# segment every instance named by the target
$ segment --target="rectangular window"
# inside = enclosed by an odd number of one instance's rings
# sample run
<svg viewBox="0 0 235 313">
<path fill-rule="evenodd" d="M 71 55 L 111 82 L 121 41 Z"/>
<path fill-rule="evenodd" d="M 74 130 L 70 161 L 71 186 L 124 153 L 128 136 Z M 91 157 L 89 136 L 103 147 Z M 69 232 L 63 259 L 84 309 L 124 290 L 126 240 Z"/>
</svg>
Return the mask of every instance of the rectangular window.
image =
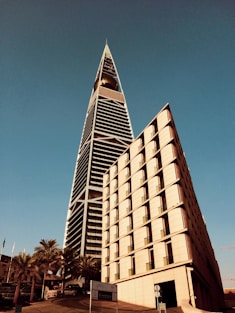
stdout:
<svg viewBox="0 0 235 313">
<path fill-rule="evenodd" d="M 171 242 L 166 242 L 166 250 L 167 254 L 168 264 L 170 264 L 174 263 L 173 257 L 172 244 Z"/>
</svg>

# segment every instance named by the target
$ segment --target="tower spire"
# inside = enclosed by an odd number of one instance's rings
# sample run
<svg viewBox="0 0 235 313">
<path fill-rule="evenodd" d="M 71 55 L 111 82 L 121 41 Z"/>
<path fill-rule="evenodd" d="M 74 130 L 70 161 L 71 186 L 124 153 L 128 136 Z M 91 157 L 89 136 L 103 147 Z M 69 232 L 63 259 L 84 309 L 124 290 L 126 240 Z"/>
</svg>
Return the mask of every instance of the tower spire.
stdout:
<svg viewBox="0 0 235 313">
<path fill-rule="evenodd" d="M 123 92 L 117 69 L 114 62 L 110 49 L 108 45 L 107 41 L 106 41 L 102 56 L 98 68 L 95 79 L 94 87 L 92 92 L 92 96 L 98 86 L 105 86 L 109 88 L 114 90 Z"/>
<path fill-rule="evenodd" d="M 103 175 L 106 171 L 133 140 L 133 133 L 126 102 L 118 74 L 109 46 L 106 42 L 100 61 L 92 90 L 90 99 L 84 124 L 83 131 L 77 158 L 71 192 L 65 231 L 64 246 L 72 247 L 78 250 L 81 255 L 91 255 L 96 258 L 100 258 L 101 254 L 102 222 L 102 203 L 103 181 Z"/>
</svg>

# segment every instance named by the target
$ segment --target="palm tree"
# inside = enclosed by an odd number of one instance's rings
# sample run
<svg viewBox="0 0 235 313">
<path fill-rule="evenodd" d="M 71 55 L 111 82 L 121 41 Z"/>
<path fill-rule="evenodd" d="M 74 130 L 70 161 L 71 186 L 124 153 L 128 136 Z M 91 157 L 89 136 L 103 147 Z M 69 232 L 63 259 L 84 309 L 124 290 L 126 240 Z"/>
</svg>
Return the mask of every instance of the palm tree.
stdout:
<svg viewBox="0 0 235 313">
<path fill-rule="evenodd" d="M 81 277 L 85 277 L 85 289 L 88 289 L 89 287 L 90 280 L 94 279 L 99 280 L 100 280 L 100 262 L 92 257 L 90 256 L 80 256 L 79 259 L 79 274 Z"/>
<path fill-rule="evenodd" d="M 15 273 L 17 273 L 17 285 L 16 287 L 13 302 L 15 306 L 18 302 L 20 294 L 20 289 L 22 280 L 26 277 L 29 276 L 29 272 L 31 264 L 30 265 L 31 259 L 31 255 L 24 252 L 23 253 L 19 253 L 19 255 L 14 257 L 12 261 Z"/>
<path fill-rule="evenodd" d="M 62 264 L 61 268 L 62 276 L 62 294 L 64 294 L 64 290 L 65 284 L 66 279 L 74 279 L 80 277 L 79 268 L 80 261 L 79 263 L 79 256 L 77 250 L 74 249 L 69 247 L 65 247 L 63 251 L 61 256 L 62 258 Z"/>
<path fill-rule="evenodd" d="M 42 239 L 40 242 L 40 246 L 35 247 L 35 257 L 38 258 L 39 263 L 40 261 L 41 266 L 43 269 L 43 280 L 41 298 L 43 299 L 44 295 L 45 281 L 46 276 L 50 270 L 51 271 L 54 272 L 53 273 L 58 271 L 58 270 L 61 265 L 61 251 L 58 247 L 58 245 L 55 239 L 52 239 L 48 240 Z"/>
<path fill-rule="evenodd" d="M 35 285 L 37 280 L 41 280 L 40 269 L 40 265 L 39 261 L 36 256 L 35 254 L 34 254 L 31 259 L 30 266 L 30 275 L 32 278 L 32 282 L 30 296 L 30 302 L 33 302 L 34 298 Z"/>
</svg>

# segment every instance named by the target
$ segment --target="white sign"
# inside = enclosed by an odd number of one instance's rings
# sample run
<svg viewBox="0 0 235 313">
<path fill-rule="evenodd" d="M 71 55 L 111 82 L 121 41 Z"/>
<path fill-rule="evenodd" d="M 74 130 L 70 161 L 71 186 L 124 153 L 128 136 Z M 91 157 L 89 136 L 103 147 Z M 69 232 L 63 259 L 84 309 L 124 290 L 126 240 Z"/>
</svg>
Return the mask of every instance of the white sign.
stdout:
<svg viewBox="0 0 235 313">
<path fill-rule="evenodd" d="M 159 304 L 159 308 L 160 312 L 163 311 L 167 312 L 166 311 L 166 303 L 160 302 Z"/>
<path fill-rule="evenodd" d="M 91 280 L 90 283 L 90 299 L 89 312 L 91 313 L 92 305 L 92 300 L 97 300 L 101 299 L 103 300 L 116 301 L 117 303 L 117 285 L 114 285 Z M 118 308 L 117 311 L 118 313 Z"/>
<path fill-rule="evenodd" d="M 117 285 L 115 285 L 91 280 L 91 291 L 92 299 L 96 300 L 100 299 L 113 301 L 117 301 Z"/>
</svg>

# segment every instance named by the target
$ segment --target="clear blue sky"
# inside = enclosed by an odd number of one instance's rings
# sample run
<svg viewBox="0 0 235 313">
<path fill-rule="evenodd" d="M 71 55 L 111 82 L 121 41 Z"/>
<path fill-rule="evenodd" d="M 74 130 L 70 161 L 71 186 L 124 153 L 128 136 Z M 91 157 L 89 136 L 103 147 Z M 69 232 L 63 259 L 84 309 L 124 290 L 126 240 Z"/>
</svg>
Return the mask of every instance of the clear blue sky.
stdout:
<svg viewBox="0 0 235 313">
<path fill-rule="evenodd" d="M 235 286 L 235 269 L 235 249 L 223 249 L 222 247 L 235 246 L 235 199 L 235 146 L 234 142 L 235 124 L 235 0 L 177 0 L 127 0 L 123 1 L 111 0 L 20 0 L 0 0 L 0 214 L 0 242 L 6 239 L 4 254 L 10 254 L 15 241 L 15 255 L 24 250 L 31 254 L 41 239 L 56 239 L 62 247 L 67 209 L 76 157 L 92 86 L 104 46 L 107 39 L 116 64 L 125 94 L 135 135 L 139 134 L 146 125 L 166 103 L 170 103 L 183 148 L 185 152 L 200 207 L 207 223 L 208 230 L 221 271 L 224 287 Z"/>
</svg>

